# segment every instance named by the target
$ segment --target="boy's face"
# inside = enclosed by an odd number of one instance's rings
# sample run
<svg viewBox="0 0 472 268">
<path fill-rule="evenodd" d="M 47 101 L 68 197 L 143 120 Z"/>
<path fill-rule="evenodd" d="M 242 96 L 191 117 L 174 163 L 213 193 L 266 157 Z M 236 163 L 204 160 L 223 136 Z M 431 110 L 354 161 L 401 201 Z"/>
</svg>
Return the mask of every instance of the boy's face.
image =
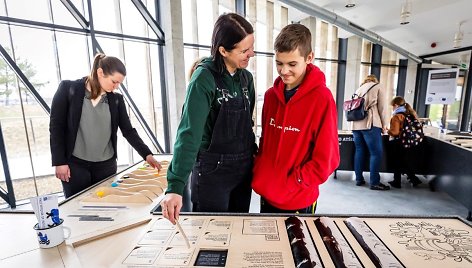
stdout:
<svg viewBox="0 0 472 268">
<path fill-rule="evenodd" d="M 301 55 L 298 48 L 290 52 L 276 52 L 275 57 L 277 71 L 282 80 L 286 85 L 287 90 L 291 89 L 299 85 L 302 81 L 305 75 L 307 63 L 308 65 L 313 59 L 313 52 L 310 52 L 306 59 Z"/>
</svg>

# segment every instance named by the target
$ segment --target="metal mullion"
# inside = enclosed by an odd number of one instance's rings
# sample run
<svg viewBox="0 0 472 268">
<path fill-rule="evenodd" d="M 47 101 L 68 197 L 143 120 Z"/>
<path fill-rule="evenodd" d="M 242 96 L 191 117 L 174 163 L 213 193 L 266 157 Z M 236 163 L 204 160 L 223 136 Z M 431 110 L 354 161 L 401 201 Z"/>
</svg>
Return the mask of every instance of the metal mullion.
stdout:
<svg viewBox="0 0 472 268">
<path fill-rule="evenodd" d="M 159 68 L 160 75 L 161 95 L 161 99 L 163 118 L 164 137 L 166 153 L 170 152 L 171 141 L 170 128 L 169 111 L 167 99 L 168 98 L 166 81 L 165 79 L 166 75 L 164 67 L 163 67 L 165 63 L 164 58 L 164 51 L 163 46 L 158 46 Z"/>
<path fill-rule="evenodd" d="M 60 25 L 49 23 L 35 21 L 22 19 L 3 16 L 0 16 L 0 24 L 1 22 L 5 22 L 8 24 L 13 25 L 24 26 L 29 27 L 34 26 L 41 29 L 45 29 L 49 30 L 51 29 L 60 30 L 68 32 L 72 32 L 87 33 L 85 29 L 68 26 Z"/>
<path fill-rule="evenodd" d="M 101 31 L 94 31 L 96 36 L 109 37 L 115 37 L 120 39 L 133 41 L 138 41 L 151 42 L 159 44 L 163 44 L 160 40 L 156 39 L 151 39 L 151 38 L 135 36 L 118 33 L 107 32 Z"/>
<path fill-rule="evenodd" d="M 9 171 L 9 167 L 8 162 L 5 145 L 3 136 L 3 132 L 1 126 L 1 122 L 0 124 L 0 153 L 2 160 L 3 168 L 5 177 L 5 181 L 7 188 L 7 192 L 5 193 L 1 191 L 0 192 L 0 197 L 1 197 L 9 204 L 11 208 L 16 208 L 16 201 L 10 172 Z"/>
<path fill-rule="evenodd" d="M 121 83 L 120 88 L 122 93 L 128 103 L 128 104 L 133 111 L 136 117 L 143 127 L 144 130 L 157 150 L 160 152 L 158 153 L 163 153 L 164 151 L 160 145 L 156 137 L 149 126 L 133 100 L 125 86 Z"/>
<path fill-rule="evenodd" d="M 165 65 L 165 57 L 164 48 L 161 44 L 158 48 L 159 68 L 160 77 L 161 93 L 161 99 L 163 122 L 164 133 L 165 151 L 166 153 L 170 153 L 171 143 L 171 132 L 169 112 L 168 101 L 167 87 L 166 78 L 166 71 L 164 67 Z M 162 23 L 161 17 L 160 6 L 161 5 L 160 0 L 156 0 L 156 4 L 155 8 L 156 14 L 156 19 L 158 23 Z"/>
<path fill-rule="evenodd" d="M 88 9 L 89 15 L 89 31 L 91 39 L 92 45 L 92 52 L 94 56 L 97 54 L 97 45 L 98 41 L 96 40 L 95 33 L 94 25 L 93 20 L 92 7 L 91 0 L 87 0 Z"/>
<path fill-rule="evenodd" d="M 460 121 L 460 130 L 463 131 L 472 131 L 469 127 L 470 119 L 471 121 L 470 114 L 470 109 L 472 105 L 472 56 L 469 63 L 469 68 L 467 71 L 467 76 L 465 88 L 465 93 L 463 97 L 463 102 L 462 115 Z"/>
<path fill-rule="evenodd" d="M 79 28 L 48 23 L 34 21 L 14 18 L 2 16 L 0 16 L 0 22 L 6 22 L 10 24 L 10 25 L 14 25 L 26 27 L 35 27 L 40 29 L 49 30 L 54 30 L 73 33 L 79 33 L 90 34 L 92 37 L 92 32 L 90 28 L 90 30 Z M 98 35 L 108 37 L 114 37 L 123 39 L 140 41 L 151 42 L 159 44 L 163 44 L 162 40 L 144 37 L 123 34 L 103 31 L 97 31 L 93 30 L 93 36 Z"/>
<path fill-rule="evenodd" d="M 58 80 L 61 81 L 62 79 L 59 57 L 58 52 L 57 38 L 56 31 L 54 30 L 52 31 L 53 37 L 53 43 L 55 60 L 56 68 L 56 72 Z M 55 23 L 52 9 L 52 5 L 51 0 L 48 1 L 49 5 L 49 14 L 52 22 Z"/>
<path fill-rule="evenodd" d="M 77 21 L 82 27 L 83 29 L 87 29 L 89 28 L 89 24 L 85 18 L 75 6 L 71 1 L 67 0 L 61 0 L 61 1 L 66 8 Z"/>
<path fill-rule="evenodd" d="M 156 35 L 161 43 L 164 43 L 165 38 L 165 34 L 164 33 L 158 22 L 154 19 L 148 11 L 145 5 L 139 0 L 131 0 L 131 1 L 136 7 L 138 11 L 142 15 L 144 19 L 147 23 L 149 27 L 153 30 Z"/>
</svg>

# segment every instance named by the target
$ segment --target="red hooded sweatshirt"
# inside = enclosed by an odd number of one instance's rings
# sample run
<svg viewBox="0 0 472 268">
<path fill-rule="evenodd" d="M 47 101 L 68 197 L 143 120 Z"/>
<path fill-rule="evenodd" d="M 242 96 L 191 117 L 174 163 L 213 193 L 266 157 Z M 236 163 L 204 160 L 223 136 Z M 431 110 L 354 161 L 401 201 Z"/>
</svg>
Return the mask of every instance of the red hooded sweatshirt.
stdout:
<svg viewBox="0 0 472 268">
<path fill-rule="evenodd" d="M 286 104 L 284 96 L 285 85 L 279 76 L 275 81 L 273 86 L 265 94 L 262 116 L 262 132 L 259 145 L 259 151 L 254 163 L 252 188 L 273 206 L 285 210 L 294 210 L 308 207 L 317 200 L 319 193 L 319 185 L 325 182 L 332 173 L 338 166 L 340 161 L 338 139 L 336 106 L 332 94 L 325 84 L 325 76 L 319 68 L 309 63 L 304 79 L 293 97 Z"/>
</svg>

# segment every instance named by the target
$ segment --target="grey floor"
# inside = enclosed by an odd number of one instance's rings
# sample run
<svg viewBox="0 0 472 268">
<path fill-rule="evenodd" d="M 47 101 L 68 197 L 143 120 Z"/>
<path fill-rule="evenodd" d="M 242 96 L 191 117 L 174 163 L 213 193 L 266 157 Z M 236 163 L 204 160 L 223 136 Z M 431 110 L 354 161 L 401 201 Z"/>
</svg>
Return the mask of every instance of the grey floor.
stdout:
<svg viewBox="0 0 472 268">
<path fill-rule="evenodd" d="M 353 172 L 343 171 L 338 171 L 336 180 L 331 176 L 325 183 L 320 186 L 320 195 L 318 199 L 318 204 L 316 212 L 317 215 L 330 215 L 334 214 L 349 215 L 394 215 L 417 216 L 435 216 L 456 215 L 465 218 L 467 217 L 468 209 L 443 192 L 431 192 L 428 186 L 428 179 L 422 176 L 417 176 L 422 180 L 422 184 L 415 188 L 412 187 L 404 177 L 402 180 L 402 189 L 396 189 L 394 188 L 388 191 L 378 191 L 370 190 L 368 184 L 361 186 L 356 186 Z M 260 197 L 253 192 L 250 211 L 254 213 L 259 212 L 259 203 Z M 381 174 L 381 180 L 384 184 L 393 179 L 393 174 Z M 367 182 L 369 181 L 369 174 L 364 172 L 364 176 Z"/>
</svg>

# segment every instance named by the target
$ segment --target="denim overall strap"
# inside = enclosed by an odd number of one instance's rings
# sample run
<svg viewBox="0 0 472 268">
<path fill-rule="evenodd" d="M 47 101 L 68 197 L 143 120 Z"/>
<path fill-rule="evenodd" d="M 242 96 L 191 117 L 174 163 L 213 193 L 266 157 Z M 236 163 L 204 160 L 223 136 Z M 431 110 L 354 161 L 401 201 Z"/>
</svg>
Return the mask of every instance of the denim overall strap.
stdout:
<svg viewBox="0 0 472 268">
<path fill-rule="evenodd" d="M 246 79 L 241 71 L 240 79 L 242 86 L 240 94 L 237 96 L 229 96 L 229 92 L 222 84 L 221 78 L 214 77 L 218 87 L 221 90 L 223 97 L 216 121 L 214 126 L 210 145 L 206 152 L 212 153 L 229 154 L 238 154 L 247 152 L 252 154 L 253 147 L 255 140 L 254 134 L 252 129 L 252 125 L 248 92 Z"/>
<path fill-rule="evenodd" d="M 248 212 L 251 198 L 251 190 L 254 135 L 252 129 L 250 107 L 247 86 L 242 86 L 241 94 L 237 96 L 230 96 L 229 91 L 218 84 L 222 84 L 220 78 L 214 74 L 217 90 L 221 91 L 223 96 L 217 118 L 213 129 L 210 146 L 207 150 L 202 150 L 198 153 L 197 160 L 192 171 L 191 180 L 191 195 L 194 212 Z"/>
</svg>

